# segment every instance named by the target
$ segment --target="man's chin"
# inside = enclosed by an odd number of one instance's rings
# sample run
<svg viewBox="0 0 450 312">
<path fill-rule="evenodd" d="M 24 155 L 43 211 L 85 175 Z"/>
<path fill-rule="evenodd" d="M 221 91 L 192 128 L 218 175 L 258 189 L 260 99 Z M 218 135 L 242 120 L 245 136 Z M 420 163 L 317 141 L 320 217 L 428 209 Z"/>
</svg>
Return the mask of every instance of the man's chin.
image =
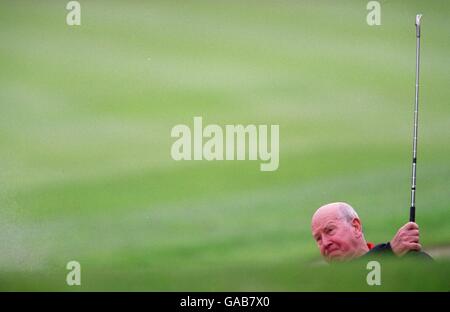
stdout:
<svg viewBox="0 0 450 312">
<path fill-rule="evenodd" d="M 327 262 L 345 262 L 351 260 L 351 256 L 346 255 L 342 254 L 339 252 L 331 252 L 326 258 Z"/>
</svg>

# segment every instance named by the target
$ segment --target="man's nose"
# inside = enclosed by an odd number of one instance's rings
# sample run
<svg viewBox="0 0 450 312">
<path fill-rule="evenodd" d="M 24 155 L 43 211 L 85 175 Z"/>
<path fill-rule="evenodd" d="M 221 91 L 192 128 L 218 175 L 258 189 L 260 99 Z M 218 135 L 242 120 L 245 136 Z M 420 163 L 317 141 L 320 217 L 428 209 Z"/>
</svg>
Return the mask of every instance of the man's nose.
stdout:
<svg viewBox="0 0 450 312">
<path fill-rule="evenodd" d="M 322 244 L 325 246 L 329 245 L 330 241 L 327 237 L 326 235 L 323 235 L 321 239 L 322 239 Z"/>
<path fill-rule="evenodd" d="M 322 245 L 324 249 L 326 249 L 332 244 L 331 240 L 330 240 L 325 236 L 323 236 L 322 239 Z"/>
</svg>

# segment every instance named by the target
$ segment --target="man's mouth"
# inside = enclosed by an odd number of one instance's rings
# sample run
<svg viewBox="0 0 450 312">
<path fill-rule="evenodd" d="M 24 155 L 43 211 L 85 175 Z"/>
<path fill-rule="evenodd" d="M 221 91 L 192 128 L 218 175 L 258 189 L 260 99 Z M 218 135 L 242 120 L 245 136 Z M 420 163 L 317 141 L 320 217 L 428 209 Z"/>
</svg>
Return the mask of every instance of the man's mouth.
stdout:
<svg viewBox="0 0 450 312">
<path fill-rule="evenodd" d="M 337 253 L 339 253 L 339 249 L 338 248 L 334 248 L 332 249 L 327 251 L 326 253 L 327 257 L 330 257 L 336 254 Z"/>
</svg>

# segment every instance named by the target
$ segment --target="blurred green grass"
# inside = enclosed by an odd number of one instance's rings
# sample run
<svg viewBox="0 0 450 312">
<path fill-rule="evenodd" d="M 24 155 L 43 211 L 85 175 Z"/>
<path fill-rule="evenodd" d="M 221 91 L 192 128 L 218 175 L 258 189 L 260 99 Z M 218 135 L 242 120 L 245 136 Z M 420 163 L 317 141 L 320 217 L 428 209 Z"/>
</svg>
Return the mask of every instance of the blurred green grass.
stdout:
<svg viewBox="0 0 450 312">
<path fill-rule="evenodd" d="M 424 13 L 422 48 L 417 213 L 424 247 L 450 244 L 450 230 L 448 202 L 450 115 L 449 4 L 439 1 L 382 1 L 382 26 L 370 27 L 366 24 L 366 1 L 255 1 L 189 1 L 181 3 L 173 1 L 102 1 L 82 2 L 82 26 L 70 27 L 65 24 L 65 1 L 3 1 L 0 5 L 0 244 L 0 290 L 73 290 L 65 285 L 66 263 L 73 258 L 81 262 L 83 290 L 372 290 L 365 283 L 365 269 L 313 268 L 320 256 L 308 230 L 311 215 L 317 207 L 329 201 L 348 201 L 361 215 L 368 240 L 378 242 L 388 241 L 408 218 L 415 57 L 414 14 Z M 181 122 L 192 126 L 192 116 L 203 116 L 205 124 L 280 124 L 280 166 L 277 172 L 259 172 L 259 162 L 174 162 L 170 157 L 170 129 Z M 381 290 L 449 290 L 449 261 L 443 261 L 410 275 L 412 266 L 395 264 Z"/>
</svg>

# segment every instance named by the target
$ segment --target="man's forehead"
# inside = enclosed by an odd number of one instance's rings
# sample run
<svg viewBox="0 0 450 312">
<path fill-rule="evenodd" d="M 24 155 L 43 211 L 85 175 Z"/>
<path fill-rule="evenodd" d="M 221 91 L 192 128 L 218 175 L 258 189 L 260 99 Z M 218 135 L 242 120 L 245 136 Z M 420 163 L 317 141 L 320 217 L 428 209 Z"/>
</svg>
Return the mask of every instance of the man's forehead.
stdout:
<svg viewBox="0 0 450 312">
<path fill-rule="evenodd" d="M 329 226 L 334 225 L 339 222 L 342 221 L 338 218 L 329 218 L 331 219 L 323 220 L 323 222 L 313 222 L 312 227 L 313 234 L 319 232 L 325 228 Z"/>
<path fill-rule="evenodd" d="M 336 207 L 324 207 L 317 210 L 312 219 L 311 227 L 314 232 L 318 231 L 323 228 L 330 223 L 335 223 L 340 221 L 341 217 L 341 215 L 338 208 L 334 209 L 332 209 Z"/>
</svg>

